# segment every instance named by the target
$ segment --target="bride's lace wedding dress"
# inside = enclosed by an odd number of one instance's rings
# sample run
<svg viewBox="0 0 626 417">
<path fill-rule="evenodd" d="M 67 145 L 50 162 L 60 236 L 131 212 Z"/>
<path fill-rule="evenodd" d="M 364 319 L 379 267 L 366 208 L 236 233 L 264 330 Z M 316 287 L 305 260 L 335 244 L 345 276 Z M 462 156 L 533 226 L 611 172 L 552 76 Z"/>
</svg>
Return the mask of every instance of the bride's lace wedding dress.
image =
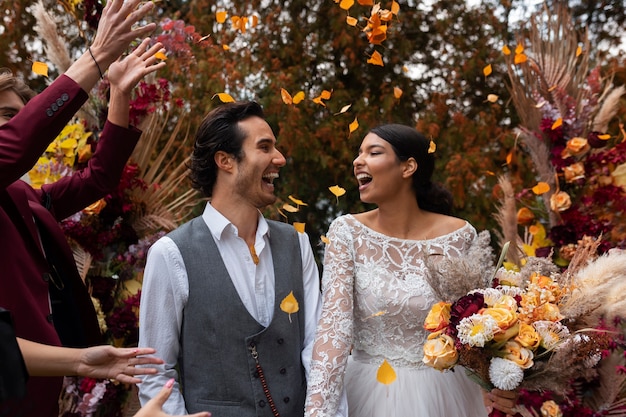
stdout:
<svg viewBox="0 0 626 417">
<path fill-rule="evenodd" d="M 476 230 L 468 223 L 454 232 L 430 240 L 406 240 L 386 236 L 363 225 L 350 214 L 335 219 L 329 230 L 328 237 L 331 241 L 326 253 L 322 285 L 324 289 L 323 313 L 318 327 L 310 374 L 306 416 L 335 417 L 344 385 L 347 394 L 350 417 L 475 417 L 487 415 L 479 386 L 468 379 L 461 367 L 453 372 L 440 372 L 422 364 L 423 345 L 428 333 L 423 327 L 425 318 L 432 305 L 438 301 L 426 281 L 427 267 L 424 260 L 428 256 L 455 257 L 466 251 L 476 237 Z M 396 380 L 387 386 L 377 381 L 377 372 L 384 359 L 391 365 L 397 376 Z"/>
</svg>

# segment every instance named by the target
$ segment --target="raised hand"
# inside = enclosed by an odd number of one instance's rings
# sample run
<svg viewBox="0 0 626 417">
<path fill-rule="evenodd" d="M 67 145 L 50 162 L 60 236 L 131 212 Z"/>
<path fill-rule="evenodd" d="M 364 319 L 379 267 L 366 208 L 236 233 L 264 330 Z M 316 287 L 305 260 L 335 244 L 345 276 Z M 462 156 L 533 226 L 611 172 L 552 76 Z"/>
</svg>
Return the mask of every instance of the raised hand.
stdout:
<svg viewBox="0 0 626 417">
<path fill-rule="evenodd" d="M 136 377 L 138 375 L 153 374 L 157 372 L 156 368 L 136 367 L 134 365 L 163 364 L 162 360 L 158 358 L 149 356 L 142 356 L 155 353 L 155 350 L 151 348 L 117 348 L 107 345 L 80 349 L 80 355 L 76 370 L 77 375 L 85 376 L 98 379 L 115 379 L 124 383 L 140 383 L 142 380 Z"/>
<path fill-rule="evenodd" d="M 134 51 L 122 59 L 113 63 L 109 70 L 108 76 L 112 89 L 118 89 L 121 93 L 130 94 L 139 81 L 147 75 L 165 66 L 165 62 L 161 61 L 154 56 L 158 51 L 165 52 L 162 48 L 162 44 L 157 42 L 154 46 L 149 47 L 150 38 L 146 38 L 141 43 Z"/>
</svg>

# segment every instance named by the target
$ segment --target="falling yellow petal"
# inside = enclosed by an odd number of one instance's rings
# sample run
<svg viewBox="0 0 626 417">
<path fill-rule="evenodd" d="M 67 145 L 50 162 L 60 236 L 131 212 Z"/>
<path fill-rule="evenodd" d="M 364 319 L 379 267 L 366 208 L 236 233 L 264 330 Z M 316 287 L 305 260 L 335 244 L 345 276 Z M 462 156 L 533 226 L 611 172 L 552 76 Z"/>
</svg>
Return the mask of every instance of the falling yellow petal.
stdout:
<svg viewBox="0 0 626 417">
<path fill-rule="evenodd" d="M 349 130 L 350 134 L 354 132 L 357 128 L 358 130 L 359 124 L 356 116 L 355 119 L 349 125 Z"/>
<path fill-rule="evenodd" d="M 377 381 L 383 384 L 388 385 L 392 383 L 396 380 L 396 374 L 392 366 L 385 359 L 378 369 L 377 374 Z"/>
<path fill-rule="evenodd" d="M 218 23 L 223 23 L 226 21 L 227 13 L 226 11 L 220 11 L 216 12 L 216 19 Z"/>
<path fill-rule="evenodd" d="M 608 134 L 600 134 L 602 135 L 598 135 L 598 139 L 605 140 L 607 140 L 611 138 L 612 137 Z"/>
<path fill-rule="evenodd" d="M 334 114 L 337 115 L 342 114 L 346 112 L 351 106 L 351 104 L 347 105 L 344 105 L 346 106 L 342 107 L 340 111 Z"/>
<path fill-rule="evenodd" d="M 521 54 L 524 50 L 524 48 L 522 44 L 517 44 L 515 51 L 516 54 Z"/>
<path fill-rule="evenodd" d="M 305 228 L 306 224 L 302 222 L 295 222 L 294 221 L 293 226 L 297 232 L 301 233 L 305 233 Z"/>
<path fill-rule="evenodd" d="M 167 60 L 167 57 L 163 52 L 159 51 L 154 56 L 155 58 L 160 60 L 163 61 Z"/>
<path fill-rule="evenodd" d="M 554 130 L 561 126 L 562 126 L 563 121 L 562 118 L 558 118 L 553 124 L 551 127 L 552 130 Z"/>
<path fill-rule="evenodd" d="M 435 152 L 436 150 L 436 145 L 434 141 L 432 140 L 431 139 L 429 146 L 428 153 L 430 154 Z"/>
<path fill-rule="evenodd" d="M 337 201 L 338 203 L 338 198 L 346 193 L 346 190 L 343 188 L 337 185 L 329 187 L 329 190 L 337 197 Z"/>
<path fill-rule="evenodd" d="M 320 238 L 323 243 L 325 244 L 329 244 L 330 242 L 330 241 L 326 236 L 322 235 Z"/>
<path fill-rule="evenodd" d="M 489 94 L 487 98 L 487 101 L 494 103 L 498 100 L 499 96 L 494 94 Z"/>
<path fill-rule="evenodd" d="M 298 205 L 308 206 L 306 205 L 308 204 L 304 202 L 291 195 L 289 195 L 288 198 L 293 202 Z"/>
<path fill-rule="evenodd" d="M 293 97 L 293 104 L 299 104 L 305 98 L 305 94 L 304 91 L 300 91 L 294 96 Z"/>
<path fill-rule="evenodd" d="M 357 19 L 351 16 L 347 16 L 346 18 L 346 22 L 349 26 L 353 26 L 353 27 L 357 25 L 358 21 Z"/>
<path fill-rule="evenodd" d="M 291 323 L 291 314 L 299 311 L 299 306 L 298 302 L 293 293 L 293 290 L 280 302 L 280 309 L 284 312 L 289 314 L 289 319 Z"/>
<path fill-rule="evenodd" d="M 537 195 L 541 195 L 545 193 L 550 190 L 550 185 L 544 182 L 538 182 L 532 189 L 533 192 Z"/>
<path fill-rule="evenodd" d="M 398 99 L 402 96 L 403 92 L 403 90 L 398 87 L 394 87 L 394 96 L 397 100 Z"/>
<path fill-rule="evenodd" d="M 491 63 L 483 68 L 483 73 L 485 77 L 489 76 L 492 72 L 492 68 Z"/>
<path fill-rule="evenodd" d="M 216 93 L 212 98 L 212 99 L 216 97 L 216 96 L 224 103 L 235 102 L 235 100 L 229 94 L 225 93 Z"/>
<path fill-rule="evenodd" d="M 48 77 L 48 68 L 47 64 L 38 61 L 34 61 L 32 65 L 32 70 L 35 74 L 40 75 L 46 77 Z"/>
<path fill-rule="evenodd" d="M 284 205 L 283 203 L 282 209 L 288 212 L 294 213 L 299 211 L 299 209 L 298 208 L 291 205 L 287 203 L 285 203 Z"/>
<path fill-rule="evenodd" d="M 580 46 L 578 46 L 576 52 L 576 57 L 580 56 L 582 53 L 582 47 Z"/>
<path fill-rule="evenodd" d="M 502 49 L 503 54 L 508 56 L 509 55 L 511 54 L 511 51 L 507 45 L 504 45 Z"/>
<path fill-rule="evenodd" d="M 230 50 L 230 49 L 229 45 L 223 44 L 222 43 L 222 47 L 224 51 L 226 51 Z"/>
</svg>

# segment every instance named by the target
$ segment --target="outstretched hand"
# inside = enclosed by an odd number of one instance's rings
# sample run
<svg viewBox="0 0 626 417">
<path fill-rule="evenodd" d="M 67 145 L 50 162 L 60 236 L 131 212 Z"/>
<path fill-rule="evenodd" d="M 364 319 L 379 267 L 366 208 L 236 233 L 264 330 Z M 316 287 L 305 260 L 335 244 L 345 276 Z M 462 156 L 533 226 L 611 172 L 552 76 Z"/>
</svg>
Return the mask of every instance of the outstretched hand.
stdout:
<svg viewBox="0 0 626 417">
<path fill-rule="evenodd" d="M 517 413 L 515 408 L 520 393 L 516 391 L 506 391 L 493 388 L 490 392 L 483 391 L 483 397 L 485 405 L 490 414 L 492 410 L 497 410 L 499 415 L 505 414 L 508 417 L 514 416 Z"/>
<path fill-rule="evenodd" d="M 174 381 L 173 379 L 168 382 L 156 396 L 146 403 L 133 417 L 174 417 L 165 413 L 162 409 L 163 404 L 165 403 L 172 391 Z M 212 415 L 208 412 L 199 412 L 186 417 L 209 417 Z"/>
<path fill-rule="evenodd" d="M 77 368 L 76 374 L 97 379 L 116 379 L 121 382 L 126 383 L 140 383 L 142 380 L 136 377 L 138 375 L 153 374 L 158 371 L 154 368 L 135 367 L 135 365 L 162 364 L 162 360 L 156 357 L 142 356 L 155 353 L 155 350 L 151 348 L 118 348 L 108 345 L 104 345 L 82 349 Z"/>
<path fill-rule="evenodd" d="M 91 49 L 103 72 L 124 52 L 132 41 L 138 38 L 142 38 L 156 28 L 156 23 L 135 26 L 154 6 L 152 1 L 148 1 L 138 8 L 137 7 L 141 0 L 109 0 L 106 4 L 99 22 L 98 29 L 92 44 Z"/>
<path fill-rule="evenodd" d="M 166 65 L 165 61 L 161 61 L 154 55 L 159 51 L 164 52 L 163 45 L 158 42 L 149 47 L 150 39 L 146 37 L 134 51 L 122 59 L 113 63 L 110 67 L 108 76 L 112 89 L 117 89 L 122 93 L 126 95 L 130 94 L 139 81 L 147 75 L 158 70 Z"/>
</svg>

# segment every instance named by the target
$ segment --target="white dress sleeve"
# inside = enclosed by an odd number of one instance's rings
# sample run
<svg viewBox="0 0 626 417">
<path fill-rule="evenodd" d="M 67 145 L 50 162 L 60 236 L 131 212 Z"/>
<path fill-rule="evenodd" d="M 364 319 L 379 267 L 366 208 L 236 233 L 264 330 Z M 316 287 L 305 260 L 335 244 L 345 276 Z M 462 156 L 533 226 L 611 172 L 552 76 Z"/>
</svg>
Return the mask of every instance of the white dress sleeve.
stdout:
<svg viewBox="0 0 626 417">
<path fill-rule="evenodd" d="M 312 417 L 335 417 L 338 409 L 341 405 L 343 396 L 343 383 L 346 366 L 352 343 L 353 331 L 353 301 L 354 261 L 351 229 L 342 216 L 331 224 L 328 234 L 329 241 L 324 260 L 324 270 L 322 280 L 322 314 L 318 323 L 312 357 L 311 369 L 308 384 L 305 415 Z"/>
</svg>

